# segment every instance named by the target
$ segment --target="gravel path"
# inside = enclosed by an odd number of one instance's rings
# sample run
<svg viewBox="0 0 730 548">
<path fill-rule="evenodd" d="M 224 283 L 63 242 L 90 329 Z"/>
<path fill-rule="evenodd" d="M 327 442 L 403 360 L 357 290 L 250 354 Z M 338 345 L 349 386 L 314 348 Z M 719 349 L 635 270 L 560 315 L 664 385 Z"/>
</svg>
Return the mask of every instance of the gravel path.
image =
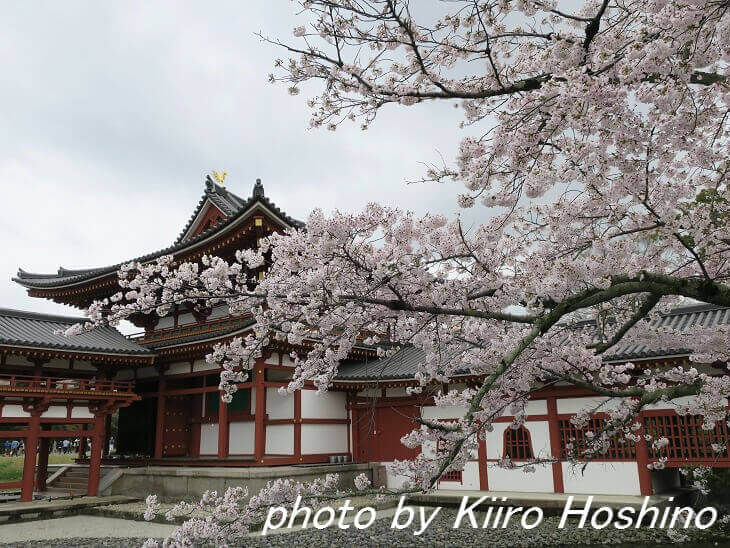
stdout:
<svg viewBox="0 0 730 548">
<path fill-rule="evenodd" d="M 518 547 L 565 546 L 595 546 L 605 544 L 641 546 L 654 546 L 671 542 L 665 531 L 648 529 L 617 530 L 612 527 L 600 530 L 590 528 L 578 529 L 574 522 L 562 530 L 557 528 L 560 517 L 545 517 L 541 525 L 531 530 L 525 530 L 517 524 L 506 529 L 473 529 L 463 525 L 458 529 L 453 529 L 455 511 L 443 510 L 434 520 L 423 534 L 417 537 L 413 535 L 413 529 L 399 530 L 391 529 L 391 518 L 377 520 L 370 528 L 363 530 L 349 529 L 345 531 L 338 529 L 317 530 L 310 529 L 296 533 L 248 537 L 245 546 L 292 547 L 292 534 L 296 535 L 295 545 L 321 548 L 328 547 L 386 547 L 390 548 L 413 547 L 451 547 L 478 548 L 482 546 Z M 717 526 L 707 531 L 687 530 L 691 546 L 730 546 L 730 529 Z"/>
<path fill-rule="evenodd" d="M 30 541 L 29 546 L 107 546 L 102 543 L 113 539 L 120 539 L 117 544 L 107 544 L 111 546 L 139 546 L 141 542 L 129 540 L 131 538 L 163 537 L 169 535 L 175 526 L 102 517 L 79 515 L 73 516 L 13 523 L 0 524 L 0 542 L 8 543 L 12 546 L 24 546 Z M 89 539 L 80 543 L 76 542 L 80 536 Z"/>
<path fill-rule="evenodd" d="M 620 531 L 610 527 L 600 530 L 590 528 L 578 529 L 574 522 L 562 530 L 558 529 L 559 517 L 546 517 L 540 526 L 531 530 L 524 530 L 519 525 L 505 529 L 474 529 L 470 527 L 452 528 L 455 512 L 444 509 L 421 536 L 415 537 L 412 529 L 400 530 L 391 529 L 391 518 L 378 519 L 372 526 L 364 530 L 331 528 L 324 530 L 309 529 L 286 533 L 280 532 L 263 537 L 258 534 L 250 536 L 231 546 L 277 547 L 288 548 L 301 546 L 321 548 L 384 547 L 390 548 L 413 547 L 440 547 L 477 548 L 482 546 L 525 547 L 535 548 L 543 546 L 597 546 L 606 544 L 625 547 L 655 546 L 672 542 L 664 530 L 643 528 Z M 97 520 L 106 520 L 126 523 L 126 538 L 90 538 L 68 537 L 55 540 L 40 540 L 0 545 L 4 547 L 42 548 L 49 547 L 106 547 L 115 548 L 140 546 L 147 535 L 156 536 L 150 527 L 163 525 L 95 517 L 78 516 L 45 521 L 59 522 L 64 519 Z M 717 525 L 707 531 L 687 529 L 688 539 L 681 545 L 697 547 L 730 546 L 730 527 Z M 5 526 L 0 526 L 0 538 L 4 541 L 8 538 L 3 534 Z M 75 533 L 83 535 L 89 529 L 75 528 Z M 36 528 L 40 522 L 31 522 L 24 526 Z M 109 536 L 117 536 L 115 530 L 108 529 Z"/>
</svg>

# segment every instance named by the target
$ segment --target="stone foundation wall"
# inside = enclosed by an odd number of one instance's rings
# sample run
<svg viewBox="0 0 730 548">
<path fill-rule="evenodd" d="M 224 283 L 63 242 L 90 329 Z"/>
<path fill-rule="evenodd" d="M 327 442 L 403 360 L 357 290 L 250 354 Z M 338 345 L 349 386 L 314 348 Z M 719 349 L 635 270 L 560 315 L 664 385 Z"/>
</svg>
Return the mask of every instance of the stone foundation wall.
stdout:
<svg viewBox="0 0 730 548">
<path fill-rule="evenodd" d="M 281 478 L 291 478 L 301 482 L 309 481 L 335 473 L 340 475 L 339 489 L 354 489 L 354 479 L 363 472 L 372 480 L 383 473 L 378 471 L 382 466 L 375 464 L 350 464 L 331 465 L 260 467 L 186 467 L 158 466 L 131 468 L 120 468 L 115 471 L 113 480 L 102 486 L 102 495 L 124 495 L 144 498 L 148 495 L 155 494 L 162 500 L 199 499 L 203 492 L 216 489 L 220 494 L 230 487 L 239 486 L 248 487 L 250 493 L 256 493 L 269 482 Z"/>
</svg>

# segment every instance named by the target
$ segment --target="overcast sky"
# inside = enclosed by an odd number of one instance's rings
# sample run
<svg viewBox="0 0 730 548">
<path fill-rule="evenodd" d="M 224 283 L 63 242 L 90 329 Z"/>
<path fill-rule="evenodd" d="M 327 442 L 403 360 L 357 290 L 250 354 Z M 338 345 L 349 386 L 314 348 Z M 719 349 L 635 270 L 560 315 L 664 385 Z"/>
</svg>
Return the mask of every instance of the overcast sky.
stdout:
<svg viewBox="0 0 730 548">
<path fill-rule="evenodd" d="M 292 216 L 302 219 L 315 207 L 355 211 L 371 200 L 420 212 L 455 213 L 458 185 L 406 185 L 424 172 L 422 162 L 453 158 L 463 131 L 458 128 L 459 117 L 450 104 L 388 108 L 366 133 L 355 124 L 343 126 L 336 132 L 308 129 L 309 114 L 304 94 L 292 98 L 283 87 L 266 82 L 275 58 L 285 53 L 257 39 L 255 31 L 292 40 L 292 28 L 307 21 L 296 13 L 296 4 L 287 0 L 271 2 L 96 2 L 23 2 L 0 0 L 0 171 L 2 210 L 0 217 L 0 306 L 47 312 L 75 312 L 69 308 L 30 297 L 10 279 L 19 267 L 36 272 L 54 272 L 58 266 L 77 268 L 114 264 L 172 244 L 200 198 L 205 173 L 215 168 L 228 170 L 227 188 L 248 197 L 256 177 L 263 180 L 267 195 Z"/>
</svg>

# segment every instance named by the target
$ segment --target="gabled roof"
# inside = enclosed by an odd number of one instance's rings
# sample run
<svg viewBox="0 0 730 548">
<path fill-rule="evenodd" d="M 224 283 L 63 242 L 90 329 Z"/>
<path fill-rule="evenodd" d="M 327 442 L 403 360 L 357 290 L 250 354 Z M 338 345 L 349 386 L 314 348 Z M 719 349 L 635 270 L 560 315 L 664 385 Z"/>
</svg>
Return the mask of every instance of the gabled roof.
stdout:
<svg viewBox="0 0 730 548">
<path fill-rule="evenodd" d="M 57 350 L 107 354 L 143 356 L 154 356 L 154 352 L 129 340 L 113 327 L 103 327 L 71 337 L 56 334 L 56 330 L 65 329 L 74 324 L 87 322 L 87 318 L 52 315 L 0 308 L 0 345 Z"/>
<path fill-rule="evenodd" d="M 340 365 L 335 381 L 378 381 L 414 379 L 419 365 L 425 361 L 425 353 L 416 347 L 404 347 L 390 357 L 368 362 L 350 363 Z M 681 331 L 696 326 L 711 329 L 721 325 L 730 325 L 730 309 L 706 304 L 700 304 L 677 308 L 653 321 L 652 328 L 669 328 Z M 645 344 L 626 343 L 615 346 L 604 358 L 604 362 L 650 359 L 666 357 L 689 356 L 693 349 L 683 348 L 653 348 Z M 467 367 L 457 365 L 455 375 L 465 375 L 469 373 Z"/>
<path fill-rule="evenodd" d="M 122 265 L 133 261 L 145 263 L 152 261 L 161 256 L 179 253 L 190 248 L 198 247 L 208 240 L 225 231 L 239 221 L 245 219 L 257 207 L 264 209 L 286 226 L 302 228 L 305 224 L 290 217 L 265 196 L 263 186 L 259 178 L 254 186 L 252 196 L 244 200 L 216 184 L 208 177 L 204 195 L 184 231 L 174 244 L 166 248 L 132 259 L 108 266 L 85 269 L 67 269 L 61 266 L 56 273 L 34 273 L 19 269 L 17 275 L 12 280 L 27 288 L 34 289 L 45 289 L 63 287 L 99 277 L 106 276 L 119 270 Z M 233 212 L 214 226 L 192 237 L 183 238 L 194 222 L 206 200 L 217 200 L 216 207 L 227 207 Z"/>
<path fill-rule="evenodd" d="M 176 244 L 185 240 L 194 227 L 195 223 L 199 216 L 205 212 L 205 204 L 209 202 L 216 206 L 226 217 L 232 216 L 245 207 L 246 200 L 229 191 L 224 187 L 216 183 L 208 176 L 205 182 L 205 190 L 196 208 L 178 237 L 175 242 Z M 259 185 L 263 195 L 263 186 L 258 178 L 253 191 L 255 196 Z"/>
</svg>

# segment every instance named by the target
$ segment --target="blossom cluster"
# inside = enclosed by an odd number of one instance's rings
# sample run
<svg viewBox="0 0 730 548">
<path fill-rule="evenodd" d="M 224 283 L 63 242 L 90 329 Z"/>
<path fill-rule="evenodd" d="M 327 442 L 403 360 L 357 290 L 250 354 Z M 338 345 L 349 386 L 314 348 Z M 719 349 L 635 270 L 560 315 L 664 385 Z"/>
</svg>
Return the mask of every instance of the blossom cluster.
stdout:
<svg viewBox="0 0 730 548">
<path fill-rule="evenodd" d="M 127 265 L 120 271 L 120 293 L 90 305 L 87 325 L 70 327 L 68 334 L 150 315 L 165 316 L 174 305 L 187 304 L 201 310 L 225 304 L 232 314 L 249 315 L 255 323 L 248 335 L 216 347 L 207 360 L 222 367 L 221 388 L 228 400 L 274 341 L 290 345 L 295 366 L 288 392 L 311 380 L 321 392 L 329 389 L 342 362 L 358 347 L 375 348 L 384 361 L 409 344 L 423 351 L 412 393 L 463 375 L 478 379 L 477 386 L 435 395 L 436 406 L 464 408 L 464 416 L 454 422 L 425 420 L 401 441 L 411 448 L 433 446 L 413 460 L 393 463 L 392 471 L 406 478 L 406 489 L 431 489 L 445 472 L 463 466 L 496 418 L 509 412 L 516 427 L 525 420 L 530 393 L 538 386 L 571 385 L 600 394 L 605 400 L 576 414 L 572 423 L 585 428 L 593 412 L 606 412 L 604 425 L 572 444 L 570 459 L 587 459 L 605 454 L 614 443 L 643 442 L 661 455 L 667 440 L 642 431 L 638 413 L 652 405 L 671 405 L 680 413 L 700 416 L 707 431 L 728 420 L 730 336 L 728 327 L 661 328 L 661 318 L 680 303 L 698 303 L 730 307 L 730 192 L 727 179 L 730 168 L 730 11 L 725 1 L 709 0 L 623 2 L 588 0 L 578 9 L 557 0 L 454 0 L 431 10 L 397 0 L 305 0 L 302 15 L 310 19 L 293 29 L 294 44 L 277 41 L 293 58 L 277 61 L 272 81 L 284 83 L 294 95 L 306 81 L 320 82 L 322 93 L 311 100 L 313 126 L 334 129 L 349 119 L 368 127 L 384 106 L 448 101 L 460 108 L 466 130 L 454 165 L 429 168 L 425 180 L 457 179 L 466 188 L 458 199 L 460 207 L 486 206 L 485 220 L 473 226 L 439 215 L 418 216 L 397 208 L 370 203 L 358 213 L 312 211 L 304 229 L 291 229 L 263 238 L 256 249 L 241 250 L 227 259 L 205 256 L 200 263 L 180 262 L 173 256 Z M 245 493 L 234 491 L 205 501 L 216 516 L 210 525 L 193 521 L 189 527 L 215 543 L 251 522 L 241 505 Z M 622 345 L 657 347 L 691 354 L 691 365 L 650 368 L 614 355 Z M 256 509 L 294 494 L 296 488 L 284 483 L 252 499 Z M 661 456 L 650 466 L 661 469 L 667 457 Z M 253 274 L 267 269 L 263 280 Z"/>
</svg>

